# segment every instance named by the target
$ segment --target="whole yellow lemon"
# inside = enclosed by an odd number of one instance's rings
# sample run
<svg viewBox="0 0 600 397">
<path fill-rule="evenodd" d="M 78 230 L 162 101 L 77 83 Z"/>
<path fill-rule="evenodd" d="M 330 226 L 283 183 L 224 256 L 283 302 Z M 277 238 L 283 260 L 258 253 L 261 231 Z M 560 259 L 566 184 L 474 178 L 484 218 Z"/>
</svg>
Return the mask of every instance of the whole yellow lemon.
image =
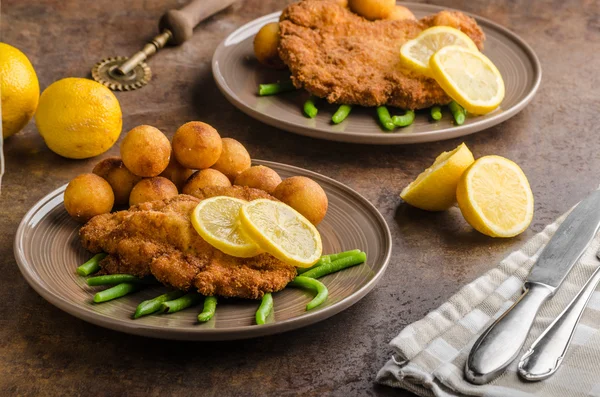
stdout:
<svg viewBox="0 0 600 397">
<path fill-rule="evenodd" d="M 39 132 L 50 149 L 61 156 L 74 159 L 81 159 L 96 156 L 108 150 L 117 140 L 122 130 L 122 112 L 116 96 L 106 87 L 92 80 L 81 78 L 66 78 L 55 82 L 45 89 L 41 95 L 38 109 L 35 116 L 35 121 Z"/>
<path fill-rule="evenodd" d="M 20 50 L 5 43 L 0 43 L 0 87 L 2 111 L 2 128 L 3 138 L 6 138 L 22 130 L 31 119 L 35 112 L 38 105 L 39 95 L 39 84 L 37 76 L 33 67 L 29 60 Z"/>
</svg>

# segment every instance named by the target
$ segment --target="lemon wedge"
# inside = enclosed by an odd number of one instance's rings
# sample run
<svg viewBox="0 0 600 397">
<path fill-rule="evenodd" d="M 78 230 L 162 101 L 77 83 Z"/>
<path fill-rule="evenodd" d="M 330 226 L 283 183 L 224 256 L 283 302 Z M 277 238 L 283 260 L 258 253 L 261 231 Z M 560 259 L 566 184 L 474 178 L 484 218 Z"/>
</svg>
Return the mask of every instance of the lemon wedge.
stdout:
<svg viewBox="0 0 600 397">
<path fill-rule="evenodd" d="M 412 182 L 407 187 L 403 189 L 400 195 L 403 200 L 412 205 L 418 208 L 430 211 L 441 211 L 450 208 L 456 201 L 456 188 L 462 174 L 473 162 L 474 158 L 471 152 L 466 145 L 463 143 L 455 149 L 449 152 L 444 152 L 440 154 L 432 165 L 424 171 Z"/>
<path fill-rule="evenodd" d="M 437 51 L 430 59 L 430 67 L 435 79 L 445 92 L 469 112 L 475 114 L 485 114 L 497 108 L 503 100 L 505 93 L 505 87 L 501 74 L 494 64 L 487 57 L 477 50 L 473 50 L 458 46 L 448 46 Z"/>
<path fill-rule="evenodd" d="M 518 165 L 503 157 L 494 155 L 482 157 L 475 161 L 462 176 L 457 187 L 457 198 L 460 209 L 464 217 L 470 225 L 483 234 L 494 237 L 512 237 L 521 233 L 528 227 L 532 220 L 534 209 L 534 201 L 532 192 L 526 176 Z"/>
<path fill-rule="evenodd" d="M 429 64 L 431 56 L 440 49 L 445 47 L 454 45 L 463 47 L 474 51 L 478 51 L 476 44 L 471 39 L 471 38 L 459 30 L 448 26 L 435 26 L 422 31 L 417 37 L 404 43 L 401 48 L 400 52 L 400 56 L 406 66 L 415 71 L 430 77 L 434 77 Z"/>
<path fill-rule="evenodd" d="M 320 235 L 314 225 L 298 212 L 284 203 L 265 199 L 260 199 L 245 203 L 240 212 L 240 219 L 245 232 L 264 250 L 280 260 L 298 267 L 309 267 L 316 263 L 322 253 L 322 243 Z"/>
<path fill-rule="evenodd" d="M 239 199 L 223 196 L 217 196 L 202 201 L 195 207 L 191 218 L 192 224 L 195 229 L 203 239 L 216 248 L 229 255 L 237 257 L 250 257 L 255 256 L 263 252 L 255 242 L 245 234 L 240 226 L 239 218 L 240 210 L 247 202 Z"/>
</svg>

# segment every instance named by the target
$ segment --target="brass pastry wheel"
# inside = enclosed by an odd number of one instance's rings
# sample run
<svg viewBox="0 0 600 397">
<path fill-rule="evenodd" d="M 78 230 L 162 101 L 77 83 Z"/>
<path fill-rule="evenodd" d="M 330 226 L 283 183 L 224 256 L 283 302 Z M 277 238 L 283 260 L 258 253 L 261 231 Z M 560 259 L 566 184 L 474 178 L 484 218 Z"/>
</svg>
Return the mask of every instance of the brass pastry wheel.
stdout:
<svg viewBox="0 0 600 397">
<path fill-rule="evenodd" d="M 139 51 L 129 57 L 120 56 L 106 58 L 97 63 L 92 69 L 91 74 L 93 79 L 114 91 L 129 91 L 138 89 L 149 83 L 152 77 L 152 71 L 145 61 L 155 54 L 167 44 L 178 46 L 190 38 L 193 34 L 193 29 L 202 21 L 233 4 L 235 0 L 195 0 L 178 10 L 169 10 L 161 18 L 159 22 L 159 29 L 160 33 L 156 36 Z"/>
</svg>

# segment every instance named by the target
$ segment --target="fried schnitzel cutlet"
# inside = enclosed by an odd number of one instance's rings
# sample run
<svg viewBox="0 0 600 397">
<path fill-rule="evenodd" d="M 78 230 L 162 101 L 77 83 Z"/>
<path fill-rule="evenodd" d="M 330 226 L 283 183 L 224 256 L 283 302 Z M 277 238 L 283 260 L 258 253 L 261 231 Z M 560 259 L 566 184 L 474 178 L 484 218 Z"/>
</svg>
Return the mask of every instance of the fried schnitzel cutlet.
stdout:
<svg viewBox="0 0 600 397">
<path fill-rule="evenodd" d="M 200 190 L 196 197 L 182 194 L 167 200 L 142 203 L 124 211 L 96 216 L 83 226 L 79 233 L 83 246 L 93 253 L 104 252 L 110 254 L 100 263 L 104 273 L 126 273 L 141 277 L 153 275 L 162 283 L 181 290 L 196 290 L 202 294 L 255 299 L 261 298 L 265 293 L 278 291 L 284 288 L 296 275 L 296 268 L 265 253 L 252 258 L 238 258 L 227 255 L 216 249 L 201 238 L 191 224 L 190 217 L 193 210 L 201 200 L 216 196 L 229 196 L 249 201 L 261 198 L 276 199 L 261 190 L 244 187 L 234 186 L 230 187 L 211 187 Z"/>
<path fill-rule="evenodd" d="M 280 36 L 279 55 L 291 71 L 294 84 L 297 88 L 304 88 L 314 95 L 327 99 L 330 103 L 360 105 L 368 107 L 386 105 L 409 109 L 420 109 L 439 104 L 447 104 L 451 100 L 434 80 L 410 71 L 402 65 L 399 54 L 401 45 L 408 40 L 415 38 L 421 31 L 433 26 L 448 26 L 456 28 L 469 36 L 481 50 L 486 36 L 473 19 L 457 11 L 443 11 L 419 20 L 385 20 L 369 21 L 333 1 L 313 0 L 303 0 L 284 9 L 280 19 Z"/>
</svg>

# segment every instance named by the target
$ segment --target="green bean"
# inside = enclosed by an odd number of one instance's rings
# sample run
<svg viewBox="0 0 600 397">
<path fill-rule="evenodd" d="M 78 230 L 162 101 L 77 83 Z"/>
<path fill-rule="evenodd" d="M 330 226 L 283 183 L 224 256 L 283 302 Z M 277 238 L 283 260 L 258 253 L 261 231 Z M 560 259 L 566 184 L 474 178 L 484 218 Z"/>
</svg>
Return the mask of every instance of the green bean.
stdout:
<svg viewBox="0 0 600 397">
<path fill-rule="evenodd" d="M 308 288 L 317 291 L 317 295 L 306 305 L 306 310 L 310 310 L 322 304 L 327 298 L 328 294 L 328 290 L 326 286 L 322 283 L 313 278 L 302 276 L 296 276 L 288 285 L 295 287 Z"/>
<path fill-rule="evenodd" d="M 256 312 L 255 317 L 257 325 L 262 325 L 266 323 L 266 319 L 273 309 L 273 299 L 271 293 L 265 293 L 262 298 L 261 304 Z"/>
<path fill-rule="evenodd" d="M 441 107 L 439 106 L 432 106 L 430 110 L 430 114 L 432 119 L 437 121 L 441 119 L 442 117 Z"/>
<path fill-rule="evenodd" d="M 392 119 L 388 110 L 386 106 L 380 106 L 376 108 L 379 119 L 379 120 L 384 129 L 385 129 L 389 131 L 393 131 L 396 127 L 392 120 Z"/>
<path fill-rule="evenodd" d="M 304 104 L 303 109 L 306 116 L 312 119 L 316 117 L 318 113 L 318 109 L 315 105 L 315 97 L 311 96 Z"/>
<path fill-rule="evenodd" d="M 358 249 L 351 250 L 342 252 L 334 254 L 324 255 L 312 266 L 308 268 L 297 268 L 297 272 L 299 275 L 304 273 L 315 268 L 331 262 L 341 258 L 357 254 L 362 252 Z"/>
<path fill-rule="evenodd" d="M 276 83 L 262 84 L 259 85 L 259 96 L 268 96 L 296 90 L 296 88 L 291 80 L 287 80 L 280 82 Z"/>
<path fill-rule="evenodd" d="M 451 101 L 448 106 L 453 115 L 455 122 L 458 126 L 463 124 L 465 120 L 466 112 L 462 106 L 460 105 L 455 101 Z"/>
<path fill-rule="evenodd" d="M 129 294 L 133 292 L 137 291 L 142 287 L 138 284 L 128 283 L 121 283 L 103 291 L 101 291 L 95 294 L 93 300 L 96 303 L 100 303 L 112 300 Z"/>
<path fill-rule="evenodd" d="M 338 124 L 345 120 L 350 113 L 352 109 L 352 105 L 341 105 L 332 117 L 332 121 L 334 124 Z"/>
<path fill-rule="evenodd" d="M 303 272 L 303 277 L 308 277 L 316 279 L 352 266 L 357 265 L 366 261 L 366 255 L 363 251 L 359 253 L 350 255 L 322 265 L 304 273 Z"/>
<path fill-rule="evenodd" d="M 174 313 L 182 310 L 199 303 L 203 296 L 196 292 L 191 292 L 184 295 L 177 299 L 164 302 L 161 304 L 160 311 L 163 313 Z"/>
<path fill-rule="evenodd" d="M 100 270 L 99 262 L 108 255 L 105 253 L 100 253 L 95 255 L 86 262 L 78 267 L 76 271 L 81 276 L 87 276 L 96 272 Z"/>
<path fill-rule="evenodd" d="M 214 315 L 216 310 L 217 302 L 217 296 L 207 296 L 204 301 L 203 310 L 198 316 L 198 320 L 201 322 L 206 322 L 210 320 Z"/>
<path fill-rule="evenodd" d="M 134 319 L 157 312 L 161 309 L 162 303 L 169 301 L 174 300 L 184 295 L 184 291 L 176 290 L 175 291 L 171 291 L 152 299 L 141 302 L 137 307 L 134 315 Z"/>
<path fill-rule="evenodd" d="M 401 127 L 405 127 L 411 125 L 413 122 L 415 118 L 415 114 L 413 110 L 407 110 L 405 114 L 401 116 L 394 116 L 393 115 L 392 120 L 395 126 Z"/>
<path fill-rule="evenodd" d="M 132 275 L 126 274 L 111 274 L 109 275 L 105 275 L 87 278 L 87 284 L 90 286 L 95 286 L 116 284 L 125 283 L 150 284 L 155 284 L 158 282 L 152 278 L 140 278 Z"/>
<path fill-rule="evenodd" d="M 339 253 L 326 255 L 322 256 L 320 260 L 325 260 L 329 262 L 332 262 L 345 257 L 352 256 L 358 254 L 360 254 L 362 251 L 358 249 L 353 249 L 355 250 L 344 251 Z"/>
</svg>

